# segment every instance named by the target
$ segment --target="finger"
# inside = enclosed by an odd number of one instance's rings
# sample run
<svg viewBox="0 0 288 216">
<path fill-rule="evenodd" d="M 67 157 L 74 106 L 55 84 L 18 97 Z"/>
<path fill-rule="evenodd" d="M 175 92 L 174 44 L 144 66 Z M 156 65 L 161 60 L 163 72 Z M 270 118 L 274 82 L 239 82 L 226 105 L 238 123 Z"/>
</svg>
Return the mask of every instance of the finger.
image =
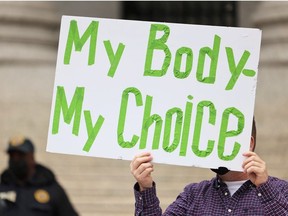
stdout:
<svg viewBox="0 0 288 216">
<path fill-rule="evenodd" d="M 148 175 L 149 177 L 154 170 L 153 167 L 150 167 L 146 169 L 138 176 L 139 179 L 143 179 L 147 177 Z"/>
<path fill-rule="evenodd" d="M 248 167 L 246 171 L 248 174 L 252 174 L 253 173 L 257 175 L 261 173 L 265 172 L 265 168 L 261 167 L 253 166 L 249 167 Z"/>
<path fill-rule="evenodd" d="M 245 164 L 244 162 L 242 166 L 244 170 L 247 170 L 248 167 L 253 167 L 251 166 L 260 167 L 264 167 L 265 169 L 266 165 L 265 162 L 261 160 L 250 160 L 252 161 L 247 161 Z"/>
<path fill-rule="evenodd" d="M 249 151 L 244 153 L 243 152 L 243 156 L 249 157 L 252 156 L 256 156 L 257 154 L 255 152 Z"/>
<path fill-rule="evenodd" d="M 257 161 L 256 156 L 251 156 L 247 158 L 243 161 L 242 167 L 243 166 L 244 167 L 245 166 L 252 161 Z"/>
<path fill-rule="evenodd" d="M 135 156 L 131 163 L 134 169 L 137 169 L 142 163 L 146 163 L 151 161 L 152 159 L 152 157 L 150 153 L 144 153 L 142 154 L 141 154 L 137 156 Z"/>
<path fill-rule="evenodd" d="M 153 169 L 153 164 L 149 163 L 143 163 L 145 164 L 141 164 L 138 168 L 139 169 L 135 170 L 135 174 L 136 172 L 138 176 L 141 176 L 144 172 L 145 174 L 146 170 Z"/>
<path fill-rule="evenodd" d="M 151 156 L 144 156 L 146 157 L 137 158 L 133 161 L 131 165 L 132 165 L 131 168 L 133 170 L 139 169 L 137 168 L 140 166 L 142 165 L 140 164 L 147 163 L 151 163 L 149 162 L 153 159 L 152 158 Z"/>
<path fill-rule="evenodd" d="M 139 176 L 144 172 L 145 172 L 146 169 L 150 169 L 151 167 L 153 170 L 153 164 L 151 163 L 142 163 L 138 168 L 134 170 L 133 174 L 135 175 L 133 176 Z"/>
<path fill-rule="evenodd" d="M 142 165 L 144 166 L 140 166 L 142 167 L 134 171 L 134 173 L 132 173 L 134 177 L 137 181 L 138 182 L 140 183 L 147 180 L 147 178 L 151 177 L 151 172 L 155 170 L 154 169 L 153 166 L 146 165 L 148 166 Z"/>
<path fill-rule="evenodd" d="M 152 156 L 150 152 L 143 152 L 139 154 L 134 157 L 132 161 L 134 164 L 135 161 L 139 161 L 139 159 L 144 158 L 148 159 L 147 158 L 147 157 L 151 157 Z M 146 160 L 144 159 L 143 159 L 144 161 Z"/>
<path fill-rule="evenodd" d="M 145 156 L 141 157 L 135 157 L 131 163 L 130 164 L 130 169 L 133 174 L 134 172 L 134 171 L 138 169 L 141 164 L 150 163 L 151 159 L 152 161 L 152 156 Z"/>
<path fill-rule="evenodd" d="M 133 158 L 136 158 L 145 156 L 149 156 L 152 154 L 149 152 L 142 152 L 138 154 Z"/>
<path fill-rule="evenodd" d="M 264 163 L 263 164 L 265 163 L 258 155 L 254 153 L 255 154 L 251 154 L 251 156 L 250 156 L 243 161 L 243 167 L 247 164 L 251 162 L 252 161 L 256 161 L 260 163 Z"/>
<path fill-rule="evenodd" d="M 259 168 L 263 167 L 263 164 L 260 163 L 256 161 L 251 161 L 244 166 L 243 167 L 244 171 L 247 171 L 249 168 L 254 167 Z"/>
</svg>

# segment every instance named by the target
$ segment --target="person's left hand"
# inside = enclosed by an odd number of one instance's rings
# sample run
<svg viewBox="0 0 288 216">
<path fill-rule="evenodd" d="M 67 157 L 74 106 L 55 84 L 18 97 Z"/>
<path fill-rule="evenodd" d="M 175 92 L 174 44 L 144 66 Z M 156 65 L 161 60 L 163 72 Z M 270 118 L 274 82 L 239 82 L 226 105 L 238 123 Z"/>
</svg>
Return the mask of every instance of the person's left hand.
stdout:
<svg viewBox="0 0 288 216">
<path fill-rule="evenodd" d="M 245 153 L 242 155 L 247 157 L 246 161 L 245 159 L 242 166 L 243 168 L 245 173 L 247 173 L 250 180 L 253 184 L 257 187 L 266 182 L 267 182 L 268 178 L 268 174 L 265 162 L 254 152 L 250 151 Z"/>
</svg>

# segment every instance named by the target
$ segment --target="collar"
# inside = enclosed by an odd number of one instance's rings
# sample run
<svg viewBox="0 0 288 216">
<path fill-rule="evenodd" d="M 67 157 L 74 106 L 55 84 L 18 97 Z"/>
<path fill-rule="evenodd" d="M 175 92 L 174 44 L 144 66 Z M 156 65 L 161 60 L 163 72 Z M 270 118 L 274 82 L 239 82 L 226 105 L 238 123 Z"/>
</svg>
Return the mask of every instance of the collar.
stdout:
<svg viewBox="0 0 288 216">
<path fill-rule="evenodd" d="M 213 180 L 213 187 L 214 189 L 218 189 L 222 187 L 227 187 L 227 185 L 220 179 L 222 178 L 219 178 L 218 174 Z M 257 187 L 249 180 L 248 180 L 240 187 L 244 189 L 245 189 L 249 187 L 254 187 L 252 188 Z"/>
<path fill-rule="evenodd" d="M 213 184 L 213 188 L 218 189 L 221 187 L 225 186 L 225 182 L 224 184 L 223 181 L 219 178 L 218 174 L 215 179 L 214 177 Z"/>
</svg>

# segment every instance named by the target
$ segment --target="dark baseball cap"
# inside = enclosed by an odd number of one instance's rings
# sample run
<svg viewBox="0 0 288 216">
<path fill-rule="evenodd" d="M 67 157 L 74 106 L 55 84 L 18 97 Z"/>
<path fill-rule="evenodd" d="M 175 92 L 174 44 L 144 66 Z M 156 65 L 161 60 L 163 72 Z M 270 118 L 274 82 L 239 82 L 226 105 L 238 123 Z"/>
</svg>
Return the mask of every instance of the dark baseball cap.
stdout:
<svg viewBox="0 0 288 216">
<path fill-rule="evenodd" d="M 10 139 L 8 144 L 7 153 L 9 153 L 15 151 L 21 152 L 24 153 L 34 152 L 34 146 L 31 140 L 23 136 L 15 136 Z"/>
</svg>

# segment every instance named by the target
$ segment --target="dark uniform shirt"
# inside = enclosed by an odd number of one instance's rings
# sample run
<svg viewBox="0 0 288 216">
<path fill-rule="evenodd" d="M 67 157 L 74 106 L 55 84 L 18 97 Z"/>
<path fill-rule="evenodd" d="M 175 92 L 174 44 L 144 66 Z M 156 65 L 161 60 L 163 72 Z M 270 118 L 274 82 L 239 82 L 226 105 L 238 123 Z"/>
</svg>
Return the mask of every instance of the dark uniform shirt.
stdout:
<svg viewBox="0 0 288 216">
<path fill-rule="evenodd" d="M 11 216 L 76 216 L 78 215 L 72 206 L 63 188 L 57 182 L 52 171 L 43 166 L 38 164 L 36 167 L 36 171 L 34 175 L 25 185 L 21 186 L 16 184 L 16 180 L 13 174 L 9 170 L 5 170 L 1 175 L 0 194 L 0 215 Z"/>
</svg>

